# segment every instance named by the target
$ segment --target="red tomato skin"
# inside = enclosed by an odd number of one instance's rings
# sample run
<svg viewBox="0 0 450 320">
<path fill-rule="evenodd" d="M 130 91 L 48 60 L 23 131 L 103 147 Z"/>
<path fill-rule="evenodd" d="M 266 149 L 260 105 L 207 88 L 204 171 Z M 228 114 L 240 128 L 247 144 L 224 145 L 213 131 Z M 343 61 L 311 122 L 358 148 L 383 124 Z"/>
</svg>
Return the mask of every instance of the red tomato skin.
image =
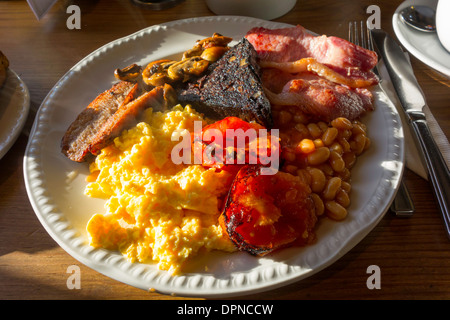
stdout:
<svg viewBox="0 0 450 320">
<path fill-rule="evenodd" d="M 249 252 L 254 255 L 263 256 L 277 249 L 291 245 L 305 245 L 314 239 L 314 227 L 317 220 L 314 210 L 314 206 L 310 197 L 311 189 L 298 178 L 282 171 L 274 175 L 261 175 L 260 166 L 244 166 L 238 173 L 232 185 L 222 213 L 219 219 L 222 228 L 226 231 L 230 238 L 240 250 Z M 287 194 L 295 195 L 287 198 Z"/>
</svg>

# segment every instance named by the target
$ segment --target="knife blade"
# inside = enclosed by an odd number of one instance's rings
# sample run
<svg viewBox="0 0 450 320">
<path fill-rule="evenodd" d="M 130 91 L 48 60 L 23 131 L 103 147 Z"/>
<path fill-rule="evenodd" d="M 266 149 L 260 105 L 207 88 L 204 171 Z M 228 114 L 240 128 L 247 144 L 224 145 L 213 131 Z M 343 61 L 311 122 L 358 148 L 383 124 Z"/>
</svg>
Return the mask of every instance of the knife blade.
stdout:
<svg viewBox="0 0 450 320">
<path fill-rule="evenodd" d="M 426 100 L 409 62 L 400 46 L 384 31 L 380 29 L 372 29 L 370 32 L 377 50 L 380 57 L 380 62 L 384 64 L 391 78 L 392 83 L 416 140 L 416 142 L 422 152 L 424 162 L 426 166 L 429 179 L 441 213 L 446 233 L 450 240 L 450 177 L 449 170 L 439 149 L 429 129 L 423 109 L 426 105 Z"/>
</svg>

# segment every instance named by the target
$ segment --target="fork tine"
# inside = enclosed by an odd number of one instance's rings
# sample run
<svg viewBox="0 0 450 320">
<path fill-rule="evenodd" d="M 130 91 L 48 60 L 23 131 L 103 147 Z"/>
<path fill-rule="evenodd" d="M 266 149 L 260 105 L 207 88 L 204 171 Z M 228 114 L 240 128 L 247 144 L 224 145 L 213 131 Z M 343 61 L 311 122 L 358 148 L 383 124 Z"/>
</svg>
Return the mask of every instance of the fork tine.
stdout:
<svg viewBox="0 0 450 320">
<path fill-rule="evenodd" d="M 375 50 L 373 43 L 373 39 L 372 34 L 369 29 L 367 29 L 368 39 L 368 49 L 372 51 L 376 51 Z"/>
<path fill-rule="evenodd" d="M 353 43 L 354 43 L 353 30 L 353 24 L 350 20 L 348 30 L 348 40 Z"/>
<path fill-rule="evenodd" d="M 365 25 L 363 20 L 361 20 L 360 22 L 361 28 L 360 26 L 361 38 L 361 46 L 365 48 L 368 48 L 367 37 L 366 38 L 367 32 L 367 26 Z"/>
<path fill-rule="evenodd" d="M 373 50 L 373 48 L 371 36 L 369 28 L 367 26 L 367 22 L 363 20 L 360 20 L 358 25 L 357 21 L 353 21 L 349 22 L 349 33 L 348 37 L 349 41 L 357 45 L 365 48 L 371 50 Z"/>
<path fill-rule="evenodd" d="M 352 21 L 354 22 L 349 22 L 349 41 L 357 45 L 359 45 L 359 39 L 358 30 L 358 26 L 356 21 Z"/>
</svg>

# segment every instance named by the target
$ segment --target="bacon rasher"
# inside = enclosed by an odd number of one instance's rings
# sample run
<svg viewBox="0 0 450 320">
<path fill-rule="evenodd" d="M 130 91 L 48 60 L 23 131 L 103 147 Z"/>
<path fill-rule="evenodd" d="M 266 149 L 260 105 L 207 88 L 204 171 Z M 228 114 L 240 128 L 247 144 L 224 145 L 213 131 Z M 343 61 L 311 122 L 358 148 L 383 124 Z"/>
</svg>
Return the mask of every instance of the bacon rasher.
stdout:
<svg viewBox="0 0 450 320">
<path fill-rule="evenodd" d="M 304 58 L 309 58 L 311 57 L 324 64 L 344 68 L 358 68 L 364 71 L 370 70 L 377 64 L 377 56 L 375 52 L 363 48 L 343 39 L 332 36 L 315 36 L 310 33 L 303 27 L 299 25 L 295 27 L 276 29 L 270 29 L 259 27 L 249 30 L 245 36 L 254 47 L 258 54 L 261 60 L 281 62 L 295 61 Z"/>
<path fill-rule="evenodd" d="M 298 73 L 309 72 L 315 73 L 315 74 L 333 82 L 346 85 L 353 88 L 360 88 L 374 85 L 378 83 L 378 79 L 373 72 L 362 72 L 357 68 L 348 68 L 346 69 L 329 67 L 319 62 L 313 58 L 304 58 L 291 62 L 277 62 L 264 60 L 259 63 L 262 68 L 274 68 L 286 72 L 294 74 Z"/>
<path fill-rule="evenodd" d="M 314 119 L 329 122 L 338 117 L 344 117 L 350 120 L 354 120 L 358 118 L 366 112 L 373 109 L 373 94 L 366 88 L 353 88 L 335 83 L 317 76 L 305 76 L 302 78 L 293 79 L 286 83 L 279 94 L 266 89 L 265 93 L 270 102 L 275 105 L 298 106 L 301 111 L 309 115 Z"/>
<path fill-rule="evenodd" d="M 331 36 L 314 36 L 301 26 L 291 27 L 292 28 L 270 29 L 259 27 L 252 29 L 247 33 L 246 37 L 258 53 L 259 63 L 263 71 L 262 79 L 266 94 L 271 104 L 282 105 L 296 105 L 304 112 L 310 114 L 316 119 L 330 121 L 336 117 L 346 117 L 353 120 L 358 118 L 366 112 L 373 109 L 373 96 L 368 88 L 378 83 L 378 78 L 371 70 L 376 64 L 378 59 L 376 53 L 363 48 L 343 39 Z"/>
</svg>

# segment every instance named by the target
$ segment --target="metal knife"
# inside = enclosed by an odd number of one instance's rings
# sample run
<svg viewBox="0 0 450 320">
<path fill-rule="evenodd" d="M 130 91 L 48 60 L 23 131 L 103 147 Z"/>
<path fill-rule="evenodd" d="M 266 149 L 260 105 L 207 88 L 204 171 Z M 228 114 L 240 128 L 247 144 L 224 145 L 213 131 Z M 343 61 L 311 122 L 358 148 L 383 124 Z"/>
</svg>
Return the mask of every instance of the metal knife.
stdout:
<svg viewBox="0 0 450 320">
<path fill-rule="evenodd" d="M 370 32 L 376 46 L 381 57 L 380 62 L 384 63 L 392 81 L 393 86 L 397 93 L 400 102 L 405 112 L 406 117 L 414 135 L 415 133 L 416 142 L 423 154 L 423 161 L 427 168 L 429 180 L 433 188 L 434 193 L 441 212 L 445 229 L 450 240 L 450 177 L 449 170 L 438 147 L 435 142 L 427 124 L 425 115 L 423 109 L 426 105 L 426 101 L 409 62 L 400 46 L 384 31 L 380 29 L 372 29 Z"/>
</svg>

